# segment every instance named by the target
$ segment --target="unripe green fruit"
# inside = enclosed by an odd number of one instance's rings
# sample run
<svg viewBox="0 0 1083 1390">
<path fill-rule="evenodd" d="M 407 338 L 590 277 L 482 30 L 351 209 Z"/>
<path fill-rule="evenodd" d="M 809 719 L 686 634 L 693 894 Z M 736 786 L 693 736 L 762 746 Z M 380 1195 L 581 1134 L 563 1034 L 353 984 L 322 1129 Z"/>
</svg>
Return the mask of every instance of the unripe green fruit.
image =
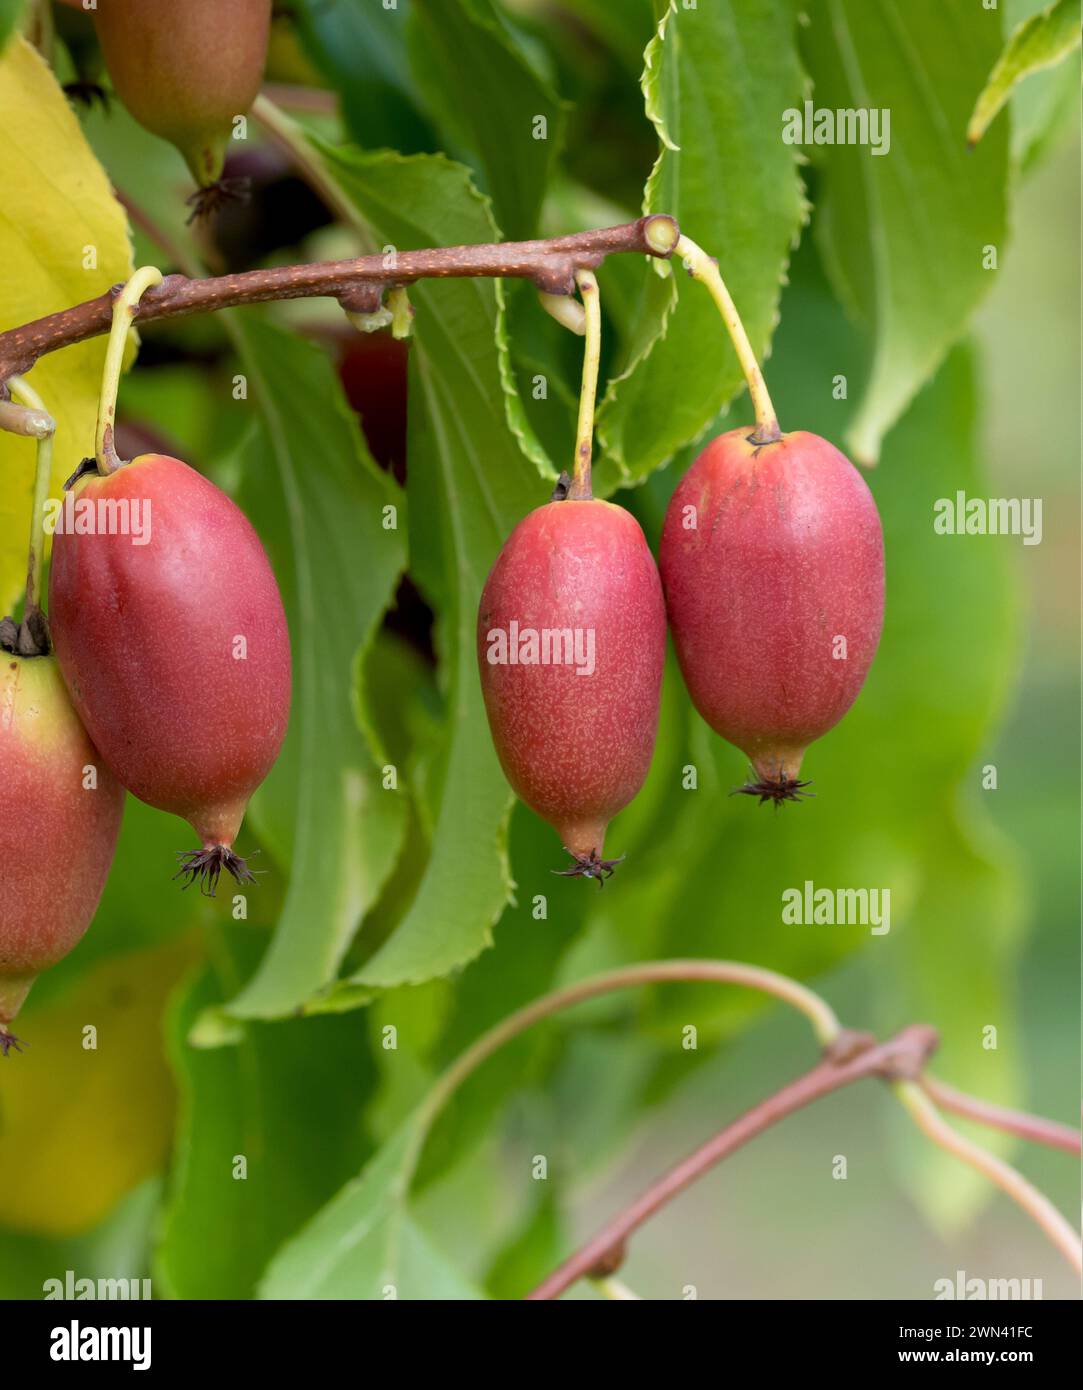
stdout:
<svg viewBox="0 0 1083 1390">
<path fill-rule="evenodd" d="M 286 732 L 291 698 L 291 654 L 285 614 L 273 572 L 254 528 L 228 496 L 181 460 L 148 453 L 103 476 L 84 477 L 73 485 L 71 508 L 141 516 L 147 529 L 142 545 L 118 530 L 80 531 L 60 518 L 53 542 L 49 612 L 57 658 L 73 702 L 98 750 L 118 780 L 143 802 L 186 818 L 200 836 L 202 848 L 181 857 L 182 870 L 212 894 L 222 868 L 244 882 L 252 876 L 232 849 L 250 797 L 274 764 Z"/>
<path fill-rule="evenodd" d="M 0 1007 L 0 1053 L 17 1044 L 8 1029 L 37 975 L 64 957 L 78 943 L 93 918 L 112 861 L 122 814 L 123 792 L 98 755 L 72 707 L 55 659 L 50 656 L 23 657 L 0 649 Z"/>
<path fill-rule="evenodd" d="M 637 794 L 649 769 L 656 733 L 666 634 L 664 604 L 657 568 L 638 523 L 628 511 L 602 500 L 566 500 L 539 507 L 522 520 L 508 538 L 487 579 L 478 609 L 477 646 L 482 689 L 494 743 L 506 776 L 519 797 L 555 828 L 576 864 L 565 872 L 599 879 L 612 868 L 602 857 L 607 823 Z"/>
<path fill-rule="evenodd" d="M 97 0 L 96 25 L 105 60 L 118 96 L 137 121 L 151 132 L 172 142 L 182 153 L 199 187 L 208 187 L 220 177 L 235 118 L 246 114 L 258 94 L 266 58 L 272 0 L 185 0 L 181 3 L 167 3 L 163 0 Z"/>
</svg>

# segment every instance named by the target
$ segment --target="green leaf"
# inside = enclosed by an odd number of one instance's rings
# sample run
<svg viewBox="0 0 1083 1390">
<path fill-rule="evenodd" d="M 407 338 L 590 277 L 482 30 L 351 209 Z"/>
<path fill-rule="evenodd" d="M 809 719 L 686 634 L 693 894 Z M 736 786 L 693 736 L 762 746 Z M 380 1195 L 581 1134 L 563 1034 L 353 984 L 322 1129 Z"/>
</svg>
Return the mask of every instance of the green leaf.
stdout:
<svg viewBox="0 0 1083 1390">
<path fill-rule="evenodd" d="M 516 900 L 506 907 L 495 932 L 494 948 L 478 957 L 455 980 L 449 1015 L 435 1045 L 427 1049 L 427 1057 L 436 1069 L 449 1065 L 477 1037 L 514 1010 L 554 987 L 557 968 L 592 908 L 591 896 L 580 891 L 585 885 L 554 877 L 551 870 L 562 861 L 561 847 L 552 829 L 519 802 L 512 815 L 509 847 L 518 887 Z M 420 1166 L 417 1185 L 424 1186 L 462 1160 L 497 1120 L 498 1113 L 537 1071 L 540 1060 L 553 1050 L 545 1030 L 515 1038 L 486 1063 L 483 1074 L 468 1079 L 435 1124 Z M 398 992 L 387 996 L 387 1015 L 398 1019 L 404 1008 Z M 546 917 L 535 916 L 535 903 L 544 896 Z"/>
<path fill-rule="evenodd" d="M 404 915 L 351 981 L 381 987 L 425 981 L 465 963 L 490 944 L 492 929 L 511 891 L 504 845 L 511 795 L 492 748 L 476 670 L 475 627 L 480 590 L 504 540 L 526 511 L 546 500 L 547 491 L 508 428 L 498 340 L 501 330 L 501 300 L 490 281 L 453 279 L 416 285 L 410 293 L 416 308 L 409 391 L 409 473 L 411 573 L 440 617 L 439 646 L 448 712 L 446 745 L 433 783 L 434 829 L 432 853 Z M 401 249 L 493 240 L 497 234 L 487 202 L 473 188 L 466 170 L 440 157 L 405 158 L 386 152 L 370 155 L 320 146 L 325 163 L 381 242 Z"/>
<path fill-rule="evenodd" d="M 975 106 L 967 130 L 967 141 L 972 146 L 978 142 L 1011 95 L 1017 84 L 1034 72 L 1055 66 L 1081 44 L 1081 0 L 1055 0 L 1046 9 L 1026 20 L 1015 29 L 997 61 Z"/>
<path fill-rule="evenodd" d="M 546 79 L 535 68 L 491 0 L 411 0 L 410 49 L 415 75 L 431 108 L 439 114 L 442 127 L 478 158 L 486 189 L 491 193 L 498 223 L 510 239 L 524 239 L 534 236 L 542 200 L 562 138 L 565 116 L 563 106 Z"/>
<path fill-rule="evenodd" d="M 20 18 L 24 0 L 0 0 L 0 49 L 5 45 L 15 28 Z"/>
<path fill-rule="evenodd" d="M 408 1212 L 406 1188 L 412 1166 L 411 1151 L 416 1138 L 416 1118 L 410 1117 L 370 1161 L 361 1175 L 346 1187 L 275 1257 L 259 1290 L 262 1299 L 452 1299 L 474 1299 L 482 1297 L 435 1248 Z"/>
<path fill-rule="evenodd" d="M 343 119 L 357 144 L 370 148 L 388 146 L 409 153 L 435 148 L 435 136 L 412 83 L 406 41 L 410 3 L 404 0 L 390 7 L 367 0 L 297 0 L 292 10 L 305 51 L 341 96 Z"/>
<path fill-rule="evenodd" d="M 815 233 L 836 292 L 869 335 L 870 365 L 861 405 L 847 435 L 850 448 L 860 461 L 876 461 L 883 437 L 962 332 L 975 307 L 994 281 L 995 271 L 982 264 L 990 246 L 1003 256 L 1006 239 L 1005 188 L 1008 172 L 1008 131 L 1002 123 L 975 152 L 966 150 L 966 127 L 974 99 L 999 50 L 999 14 L 964 0 L 866 3 L 862 0 L 812 0 L 805 44 L 817 110 L 870 109 L 890 116 L 890 144 L 846 143 L 813 145 L 806 151 L 823 170 Z"/>
<path fill-rule="evenodd" d="M 782 112 L 797 103 L 803 91 L 789 0 L 767 0 L 755 5 L 716 0 L 690 9 L 667 4 L 645 56 L 643 87 L 647 113 L 658 133 L 661 153 L 647 183 L 643 211 L 675 214 L 684 233 L 717 257 L 757 354 L 766 352 L 777 319 L 780 294 L 789 256 L 806 214 L 795 149 L 781 140 Z M 598 430 L 606 455 L 597 468 L 598 486 L 603 491 L 624 482 L 639 482 L 709 424 L 742 387 L 743 377 L 718 313 L 706 291 L 682 277 L 679 298 L 673 275 L 659 276 L 660 263 L 643 268 L 637 309 L 640 327 L 629 348 L 626 369 L 610 386 L 599 413 Z"/>
<path fill-rule="evenodd" d="M 347 946 L 390 873 L 402 841 L 405 819 L 404 793 L 381 787 L 382 753 L 365 739 L 354 708 L 355 661 L 372 639 L 404 563 L 402 499 L 395 483 L 373 465 L 329 363 L 318 350 L 248 314 L 232 323 L 261 419 L 245 450 L 246 487 L 243 502 L 268 547 L 284 594 L 293 646 L 295 688 L 290 727 L 281 757 L 253 803 L 253 815 L 270 850 L 289 871 L 289 889 L 273 941 L 253 980 L 228 1007 L 233 1016 L 269 1018 L 292 1013 L 333 979 Z M 389 506 L 398 510 L 396 529 L 385 526 Z"/>
<path fill-rule="evenodd" d="M 203 1299 L 251 1297 L 266 1264 L 279 1245 L 326 1203 L 361 1162 L 366 1148 L 360 1115 L 375 1082 L 364 1034 L 355 1015 L 245 1025 L 238 1045 L 208 1051 L 192 1047 L 188 1040 L 195 1019 L 235 991 L 237 980 L 251 968 L 259 942 L 236 929 L 218 939 L 214 967 L 204 970 L 175 1003 L 168 1025 L 170 1051 L 181 1094 L 180 1115 L 171 1183 L 156 1268 L 171 1298 Z"/>
<path fill-rule="evenodd" d="M 546 1187 L 521 1228 L 503 1247 L 491 1264 L 486 1280 L 486 1286 L 492 1298 L 503 1300 L 521 1299 L 524 1291 L 533 1288 L 559 1263 L 563 1252 L 562 1224 L 553 1192 L 546 1184 L 541 1186 Z"/>
<path fill-rule="evenodd" d="M 643 50 L 653 26 L 652 0 L 622 0 L 618 6 L 611 0 L 563 0 L 561 8 L 574 16 L 577 21 L 594 34 L 601 44 L 611 50 L 630 74 L 638 75 L 641 68 Z"/>
</svg>

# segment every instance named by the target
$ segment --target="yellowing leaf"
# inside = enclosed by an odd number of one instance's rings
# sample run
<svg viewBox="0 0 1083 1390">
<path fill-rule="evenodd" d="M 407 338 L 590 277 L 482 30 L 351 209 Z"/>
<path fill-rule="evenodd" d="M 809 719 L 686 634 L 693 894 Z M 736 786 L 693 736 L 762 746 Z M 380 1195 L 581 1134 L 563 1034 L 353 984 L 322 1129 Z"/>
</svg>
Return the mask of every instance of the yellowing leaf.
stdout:
<svg viewBox="0 0 1083 1390">
<path fill-rule="evenodd" d="M 20 37 L 13 38 L 0 55 L 0 127 L 4 132 L 4 195 L 0 203 L 0 330 L 5 330 L 94 297 L 131 273 L 131 252 L 125 215 L 52 73 L 37 51 Z M 100 337 L 45 357 L 28 376 L 57 423 L 52 496 L 85 455 L 93 452 L 94 427 L 105 340 Z M 24 580 L 35 447 L 31 441 L 0 432 L 0 611 L 8 610 Z"/>
<path fill-rule="evenodd" d="M 89 971 L 73 991 L 37 1010 L 32 995 L 16 1026 L 26 1051 L 0 1062 L 0 1226 L 54 1236 L 77 1234 L 102 1221 L 118 1199 L 162 1166 L 169 1149 L 174 1109 L 173 1083 L 164 1053 L 161 1018 L 168 995 L 197 954 L 194 937 L 178 943 L 112 958 Z M 83 1046 L 87 1026 L 96 1028 L 96 1049 Z"/>
</svg>

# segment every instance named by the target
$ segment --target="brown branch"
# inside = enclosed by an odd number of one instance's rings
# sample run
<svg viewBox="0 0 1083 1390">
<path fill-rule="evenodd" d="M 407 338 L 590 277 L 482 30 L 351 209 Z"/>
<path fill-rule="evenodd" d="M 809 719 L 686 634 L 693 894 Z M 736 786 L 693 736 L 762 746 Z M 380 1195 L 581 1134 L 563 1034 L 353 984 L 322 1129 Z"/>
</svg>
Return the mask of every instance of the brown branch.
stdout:
<svg viewBox="0 0 1083 1390">
<path fill-rule="evenodd" d="M 818 1099 L 853 1082 L 872 1076 L 895 1080 L 916 1078 L 939 1041 L 935 1030 L 923 1025 L 910 1025 L 884 1044 L 875 1044 L 865 1035 L 845 1034 L 826 1050 L 824 1058 L 816 1067 L 742 1115 L 668 1171 L 576 1251 L 526 1297 L 530 1301 L 552 1300 L 581 1278 L 596 1271 L 610 1273 L 620 1264 L 628 1237 L 663 1206 L 721 1160 L 788 1115 Z"/>
<path fill-rule="evenodd" d="M 425 249 L 359 257 L 349 260 L 269 268 L 204 279 L 171 274 L 142 297 L 134 321 L 141 324 L 252 303 L 319 296 L 337 298 L 344 309 L 369 313 L 379 308 L 385 290 L 429 278 L 466 277 L 512 277 L 530 280 L 542 293 L 574 295 L 576 270 L 596 268 L 609 254 L 634 252 L 667 259 L 678 241 L 679 230 L 674 219 L 660 213 L 625 224 L 550 239 Z M 97 298 L 0 333 L 0 383 L 15 374 L 26 374 L 44 354 L 108 332 L 117 285 Z"/>
<path fill-rule="evenodd" d="M 1015 1135 L 1078 1155 L 1081 1151 L 1081 1135 L 1079 1130 L 1060 1123 L 1002 1107 L 960 1091 L 934 1078 L 926 1076 L 921 1079 L 921 1087 L 937 1105 L 960 1116 Z"/>
</svg>

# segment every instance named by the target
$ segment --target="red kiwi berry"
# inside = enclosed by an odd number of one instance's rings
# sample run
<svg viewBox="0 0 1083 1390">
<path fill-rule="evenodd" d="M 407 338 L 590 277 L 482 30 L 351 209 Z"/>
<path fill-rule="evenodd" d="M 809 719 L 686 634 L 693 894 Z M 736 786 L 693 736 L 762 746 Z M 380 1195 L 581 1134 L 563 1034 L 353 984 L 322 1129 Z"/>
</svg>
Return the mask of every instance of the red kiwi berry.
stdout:
<svg viewBox="0 0 1083 1390">
<path fill-rule="evenodd" d="M 664 525 L 659 560 L 670 626 L 684 679 L 696 709 L 715 731 L 747 754 L 756 777 L 739 791 L 776 804 L 808 795 L 799 774 L 805 749 L 841 720 L 860 692 L 880 640 L 884 603 L 884 551 L 879 515 L 868 487 L 854 465 L 824 438 L 798 430 L 763 444 L 748 427 L 721 434 L 702 451 L 673 493 Z"/>
<path fill-rule="evenodd" d="M 55 659 L 49 652 L 47 628 L 40 621 L 16 625 L 9 617 L 0 622 L 0 988 L 0 1054 L 22 1050 L 10 1027 L 36 977 L 68 954 L 80 940 L 94 916 L 114 854 L 123 808 L 123 790 L 103 763 L 73 709 Z"/>
<path fill-rule="evenodd" d="M 98 750 L 118 780 L 144 802 L 187 819 L 201 838 L 201 849 L 179 855 L 180 876 L 212 895 L 223 868 L 239 882 L 253 882 L 251 871 L 233 849 L 249 798 L 273 766 L 286 732 L 291 696 L 290 645 L 284 610 L 272 570 L 256 532 L 238 507 L 216 486 L 177 458 L 147 453 L 103 476 L 93 473 L 72 479 L 54 538 L 50 590 L 50 618 L 57 657 L 74 704 Z M 102 526 L 106 517 L 129 520 L 127 525 Z"/>
<path fill-rule="evenodd" d="M 477 622 L 477 650 L 484 700 L 495 747 L 508 780 L 521 799 L 555 828 L 574 863 L 563 874 L 597 879 L 600 887 L 619 861 L 602 858 L 609 820 L 636 795 L 647 773 L 655 739 L 665 647 L 665 611 L 657 568 L 638 522 L 626 510 L 603 500 L 569 498 L 560 486 L 557 499 L 534 510 L 517 525 L 502 548 L 483 589 Z"/>
</svg>

